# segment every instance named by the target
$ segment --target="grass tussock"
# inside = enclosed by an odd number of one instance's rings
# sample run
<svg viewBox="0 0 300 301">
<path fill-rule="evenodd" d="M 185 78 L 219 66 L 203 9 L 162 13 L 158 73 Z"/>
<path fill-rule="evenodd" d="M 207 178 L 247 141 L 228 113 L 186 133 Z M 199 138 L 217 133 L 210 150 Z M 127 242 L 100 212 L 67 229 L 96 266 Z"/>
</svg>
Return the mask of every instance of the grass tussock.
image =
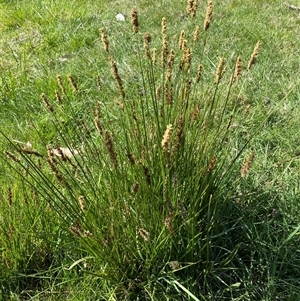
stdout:
<svg viewBox="0 0 300 301">
<path fill-rule="evenodd" d="M 166 16 L 161 18 L 159 35 L 146 28 L 135 7 L 130 13 L 131 30 L 128 34 L 129 52 L 124 55 L 117 50 L 118 35 L 109 36 L 109 28 L 99 27 L 99 53 L 105 58 L 100 72 L 92 77 L 89 90 L 74 72 L 54 77 L 52 88 L 40 93 L 40 101 L 44 108 L 45 124 L 33 122 L 32 127 L 36 140 L 22 143 L 5 130 L 0 129 L 4 141 L 2 158 L 6 165 L 11 185 L 2 186 L 3 196 L 0 203 L 1 217 L 1 245 L 0 268 L 3 277 L 0 283 L 2 294 L 7 297 L 12 291 L 43 290 L 49 283 L 55 287 L 71 282 L 75 293 L 78 281 L 92 288 L 97 300 L 253 300 L 270 300 L 279 294 L 287 300 L 287 286 L 291 297 L 297 289 L 299 257 L 295 251 L 297 228 L 291 227 L 280 210 L 253 204 L 268 196 L 257 190 L 251 177 L 259 152 L 254 141 L 273 115 L 274 110 L 269 110 L 254 129 L 250 124 L 251 105 L 241 99 L 253 77 L 252 72 L 260 62 L 261 45 L 258 41 L 252 52 L 235 55 L 235 62 L 224 55 L 212 61 L 207 54 L 210 40 L 210 32 L 216 19 L 212 1 L 208 1 L 206 11 L 201 18 L 197 1 L 187 1 L 184 21 L 175 33 Z M 203 31 L 195 25 L 196 15 L 203 23 Z M 281 221 L 283 228 L 278 230 L 277 220 Z"/>
</svg>

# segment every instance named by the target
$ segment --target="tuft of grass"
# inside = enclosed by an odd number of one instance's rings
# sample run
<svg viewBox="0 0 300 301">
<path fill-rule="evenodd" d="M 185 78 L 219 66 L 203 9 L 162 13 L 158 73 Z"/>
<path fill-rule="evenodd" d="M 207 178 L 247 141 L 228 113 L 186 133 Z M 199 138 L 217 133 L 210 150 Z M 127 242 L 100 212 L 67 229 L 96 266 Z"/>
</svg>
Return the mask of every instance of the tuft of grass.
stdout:
<svg viewBox="0 0 300 301">
<path fill-rule="evenodd" d="M 106 34 L 101 32 L 103 44 L 115 83 L 110 89 L 117 98 L 110 100 L 110 106 L 104 102 L 96 102 L 95 114 L 84 113 L 85 119 L 78 115 L 77 98 L 85 99 L 87 93 L 81 90 L 72 76 L 68 75 L 69 89 L 58 76 L 59 103 L 55 104 L 43 93 L 41 98 L 53 127 L 56 142 L 65 147 L 47 145 L 46 166 L 35 158 L 44 156 L 28 146 L 22 149 L 8 138 L 11 145 L 21 157 L 14 169 L 22 176 L 17 165 L 28 172 L 23 178 L 29 188 L 35 186 L 37 192 L 57 213 L 93 261 L 92 267 L 85 270 L 104 280 L 110 287 L 116 289 L 117 298 L 154 295 L 160 296 L 164 291 L 157 286 L 170 286 L 171 294 L 176 294 L 176 284 L 179 280 L 196 294 L 209 295 L 215 288 L 210 284 L 216 281 L 227 290 L 230 286 L 231 276 L 226 280 L 221 276 L 239 249 L 239 244 L 227 246 L 222 238 L 234 225 L 223 216 L 231 201 L 228 197 L 229 191 L 226 186 L 230 180 L 235 187 L 237 178 L 232 169 L 249 141 L 233 152 L 230 141 L 239 130 L 231 128 L 235 115 L 237 103 L 230 99 L 231 89 L 241 77 L 241 59 L 239 58 L 227 85 L 227 92 L 222 92 L 222 81 L 226 70 L 225 59 L 221 58 L 210 84 L 202 86 L 199 71 L 205 72 L 205 61 L 203 57 L 203 69 L 192 63 L 193 51 L 203 52 L 196 43 L 197 39 L 179 41 L 182 37 L 178 35 L 176 45 L 170 41 L 165 18 L 162 22 L 162 38 L 153 42 L 149 32 L 144 36 L 143 49 L 141 44 L 137 11 L 133 8 L 131 18 L 133 29 L 132 43 L 137 50 L 135 56 L 140 65 L 131 68 L 135 75 L 135 83 L 126 90 L 122 76 L 122 69 L 113 58 L 114 52 L 109 49 Z M 153 60 L 149 53 L 152 43 L 161 49 L 161 60 Z M 203 29 L 208 30 L 211 21 L 212 7 L 209 1 Z M 242 166 L 242 177 L 248 174 L 253 155 Z M 258 53 L 258 46 L 256 46 L 248 64 L 248 70 L 254 64 Z M 108 95 L 109 91 L 103 87 L 99 93 Z M 64 120 L 65 116 L 71 121 L 66 128 Z M 112 101 L 117 104 L 117 108 L 111 109 Z M 80 259 L 72 267 L 86 260 Z M 188 19 L 187 25 L 192 26 Z"/>
<path fill-rule="evenodd" d="M 195 300 L 271 300 L 279 297 L 284 300 L 297 300 L 299 275 L 297 198 L 299 179 L 295 174 L 299 163 L 294 136 L 298 111 L 294 99 L 299 94 L 296 72 L 287 78 L 280 70 L 283 56 L 291 71 L 296 60 L 283 48 L 275 47 L 278 40 L 289 33 L 281 29 L 265 31 L 262 22 L 249 30 L 249 21 L 254 14 L 274 22 L 268 3 L 250 6 L 238 1 L 219 4 L 208 2 L 208 8 L 197 6 L 196 1 L 187 1 L 186 5 L 163 10 L 164 3 L 139 1 L 138 10 L 130 11 L 123 5 L 113 4 L 107 11 L 90 2 L 69 2 L 64 10 L 59 2 L 39 1 L 41 7 L 33 6 L 26 12 L 21 1 L 14 7 L 3 4 L 5 40 L 11 52 L 5 54 L 1 63 L 1 102 L 5 122 L 1 128 L 2 163 L 11 166 L 2 185 L 1 250 L 1 290 L 6 298 L 23 298 L 40 294 L 44 300 L 48 293 L 75 299 L 86 294 L 96 299 Z M 115 9 L 123 11 L 128 22 L 120 23 L 114 21 Z M 253 49 L 257 41 L 261 41 L 257 63 L 257 47 Z M 267 46 L 272 47 L 272 69 Z M 294 16 L 289 19 L 291 27 L 297 20 Z M 275 11 L 283 13 L 283 6 L 278 5 Z M 81 292 L 75 286 L 84 282 Z M 155 11 L 158 21 L 150 20 Z M 224 27 L 225 21 L 236 26 Z M 98 17 L 103 13 L 108 21 Z"/>
</svg>

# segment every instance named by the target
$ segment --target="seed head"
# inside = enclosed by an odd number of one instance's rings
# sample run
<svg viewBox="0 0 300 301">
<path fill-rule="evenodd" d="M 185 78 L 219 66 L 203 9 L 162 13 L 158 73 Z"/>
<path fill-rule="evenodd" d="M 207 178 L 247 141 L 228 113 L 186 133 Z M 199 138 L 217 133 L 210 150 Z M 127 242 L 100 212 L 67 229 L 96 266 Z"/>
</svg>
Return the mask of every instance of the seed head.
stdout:
<svg viewBox="0 0 300 301">
<path fill-rule="evenodd" d="M 185 35 L 185 31 L 183 29 L 180 34 L 179 41 L 179 49 L 182 50 L 183 50 L 183 44 Z"/>
<path fill-rule="evenodd" d="M 173 235 L 174 234 L 173 221 L 173 214 L 170 214 L 165 218 L 164 223 L 170 235 Z"/>
<path fill-rule="evenodd" d="M 173 271 L 177 270 L 181 268 L 181 264 L 177 261 L 170 261 L 169 264 L 171 268 Z"/>
<path fill-rule="evenodd" d="M 206 14 L 204 22 L 204 30 L 207 30 L 209 28 L 212 17 L 212 7 L 213 9 L 212 1 L 208 1 L 207 7 Z"/>
<path fill-rule="evenodd" d="M 151 36 L 149 32 L 148 32 L 144 34 L 144 48 L 146 57 L 150 60 L 151 58 L 149 48 L 149 44 L 151 41 Z"/>
<path fill-rule="evenodd" d="M 253 52 L 248 63 L 247 69 L 249 70 L 254 63 L 255 63 L 259 53 L 260 45 L 260 41 L 259 41 L 254 48 Z"/>
<path fill-rule="evenodd" d="M 168 66 L 166 76 L 166 82 L 169 84 L 171 80 L 172 74 L 172 70 L 175 58 L 175 53 L 173 49 L 170 52 L 168 63 Z"/>
<path fill-rule="evenodd" d="M 139 188 L 140 187 L 139 182 L 136 182 L 131 186 L 131 190 L 133 194 L 136 194 L 138 192 Z"/>
<path fill-rule="evenodd" d="M 62 81 L 62 77 L 59 75 L 57 75 L 57 82 L 59 87 L 60 87 L 62 94 L 65 94 L 66 93 L 65 88 Z"/>
<path fill-rule="evenodd" d="M 129 160 L 129 161 L 131 165 L 135 165 L 136 162 L 135 161 L 134 155 L 132 153 L 128 152 L 127 151 L 126 155 Z"/>
<path fill-rule="evenodd" d="M 232 85 L 232 84 L 240 79 L 242 75 L 242 61 L 239 55 L 236 61 L 235 68 L 233 75 L 232 75 L 230 84 Z"/>
<path fill-rule="evenodd" d="M 59 90 L 55 90 L 55 95 L 56 99 L 59 104 L 62 104 L 62 98 L 58 91 Z"/>
<path fill-rule="evenodd" d="M 177 203 L 178 205 L 178 209 L 180 213 L 182 219 L 184 223 L 185 224 L 186 224 L 187 218 L 187 213 L 185 208 L 182 202 L 178 199 Z"/>
<path fill-rule="evenodd" d="M 102 90 L 102 86 L 101 79 L 100 75 L 97 75 L 96 79 L 97 85 L 100 91 Z"/>
<path fill-rule="evenodd" d="M 161 31 L 162 35 L 165 35 L 166 33 L 167 28 L 166 25 L 166 18 L 164 17 L 162 18 L 161 27 L 162 27 Z"/>
<path fill-rule="evenodd" d="M 50 112 L 54 112 L 54 108 L 52 106 L 49 102 L 47 98 L 43 92 L 41 95 L 42 96 L 40 96 L 45 106 Z"/>
<path fill-rule="evenodd" d="M 251 106 L 252 105 L 248 104 L 245 109 L 243 113 L 243 116 L 246 116 L 249 112 Z"/>
<path fill-rule="evenodd" d="M 255 152 L 253 151 L 249 157 L 244 163 L 242 167 L 240 173 L 241 171 L 241 176 L 244 177 L 248 174 L 250 168 L 255 156 Z"/>
<path fill-rule="evenodd" d="M 173 87 L 171 83 L 166 83 L 165 90 L 165 95 L 166 103 L 170 105 L 174 104 L 173 103 Z"/>
<path fill-rule="evenodd" d="M 109 42 L 106 34 L 105 33 L 104 29 L 102 27 L 99 31 L 101 36 L 101 38 L 103 45 L 105 51 L 108 52 L 109 52 Z"/>
<path fill-rule="evenodd" d="M 162 65 L 165 66 L 167 57 L 168 55 L 168 43 L 166 35 L 164 33 L 162 41 L 162 54 L 161 52 Z"/>
<path fill-rule="evenodd" d="M 78 199 L 78 203 L 79 201 L 80 208 L 82 212 L 86 211 L 86 206 L 85 201 L 83 196 L 79 196 Z"/>
<path fill-rule="evenodd" d="M 196 42 L 197 41 L 199 37 L 200 29 L 198 25 L 197 25 L 195 29 L 193 37 L 193 41 Z"/>
<path fill-rule="evenodd" d="M 213 169 L 215 165 L 216 161 L 216 156 L 214 155 L 210 161 L 206 170 L 206 174 L 209 174 Z"/>
<path fill-rule="evenodd" d="M 146 181 L 146 182 L 149 186 L 151 183 L 151 176 L 149 168 L 143 164 L 142 165 L 142 166 L 144 174 Z"/>
<path fill-rule="evenodd" d="M 13 153 L 8 151 L 4 151 L 4 154 L 13 161 L 17 163 L 20 163 L 20 159 L 13 154 Z"/>
<path fill-rule="evenodd" d="M 160 100 L 161 98 L 161 92 L 162 88 L 161 85 L 158 85 L 156 89 L 156 100 Z"/>
<path fill-rule="evenodd" d="M 192 120 L 197 120 L 198 116 L 199 116 L 200 110 L 198 103 L 197 105 L 195 105 L 194 109 L 191 116 L 192 118 Z"/>
<path fill-rule="evenodd" d="M 115 151 L 114 145 L 114 141 L 112 136 L 110 132 L 106 131 L 105 132 L 105 137 L 104 135 L 105 143 L 106 147 L 111 160 L 115 167 L 119 166 L 118 165 L 117 153 Z"/>
<path fill-rule="evenodd" d="M 184 52 L 184 70 L 187 71 L 190 69 L 191 63 L 192 53 L 191 48 L 186 48 L 186 50 Z"/>
<path fill-rule="evenodd" d="M 97 102 L 95 110 L 95 115 L 94 120 L 95 126 L 99 134 L 102 136 L 103 132 L 103 128 L 101 123 L 100 120 L 100 106 L 99 102 Z"/>
<path fill-rule="evenodd" d="M 157 61 L 157 49 L 155 48 L 153 48 L 152 53 L 152 61 L 153 65 L 156 65 Z"/>
<path fill-rule="evenodd" d="M 139 27 L 138 17 L 137 10 L 134 8 L 133 7 L 131 14 L 131 22 L 133 27 L 133 31 L 135 34 L 138 33 Z"/>
<path fill-rule="evenodd" d="M 187 9 L 187 14 L 191 16 L 193 18 L 195 17 L 197 8 L 198 6 L 198 0 L 188 0 L 187 8 L 186 11 Z"/>
<path fill-rule="evenodd" d="M 74 79 L 71 74 L 68 74 L 68 80 L 72 88 L 75 92 L 78 91 L 77 85 Z"/>
<path fill-rule="evenodd" d="M 182 137 L 183 131 L 184 119 L 182 115 L 179 119 L 177 126 L 176 139 L 176 143 L 175 148 L 177 151 L 180 147 L 182 141 Z"/>
<path fill-rule="evenodd" d="M 57 163 L 57 161 L 54 155 L 53 149 L 49 144 L 47 147 L 47 155 L 48 153 L 47 163 L 48 163 L 51 170 L 54 175 L 59 183 L 62 184 L 63 184 L 63 178 L 60 174 L 58 170 Z"/>
<path fill-rule="evenodd" d="M 144 229 L 140 228 L 138 231 L 139 235 L 145 240 L 143 241 L 149 241 L 149 232 L 148 232 Z"/>
<path fill-rule="evenodd" d="M 123 98 L 125 98 L 125 93 L 123 88 L 123 84 L 120 76 L 118 70 L 116 63 L 111 57 L 110 59 L 111 64 L 113 71 L 113 75 L 115 79 L 118 86 L 120 92 Z"/>
<path fill-rule="evenodd" d="M 8 203 L 11 207 L 12 203 L 12 190 L 10 186 L 7 191 L 7 197 Z"/>
<path fill-rule="evenodd" d="M 165 152 L 168 148 L 172 132 L 172 125 L 170 124 L 166 126 L 168 127 L 167 128 L 163 136 L 163 138 L 161 144 L 162 147 Z"/>
<path fill-rule="evenodd" d="M 199 82 L 201 78 L 203 67 L 201 64 L 199 64 L 197 72 L 196 81 L 196 83 L 200 83 Z"/>
<path fill-rule="evenodd" d="M 223 76 L 225 72 L 226 69 L 225 64 L 225 60 L 222 56 L 222 58 L 220 58 L 218 67 L 216 73 L 215 79 L 215 83 L 218 84 Z"/>
</svg>

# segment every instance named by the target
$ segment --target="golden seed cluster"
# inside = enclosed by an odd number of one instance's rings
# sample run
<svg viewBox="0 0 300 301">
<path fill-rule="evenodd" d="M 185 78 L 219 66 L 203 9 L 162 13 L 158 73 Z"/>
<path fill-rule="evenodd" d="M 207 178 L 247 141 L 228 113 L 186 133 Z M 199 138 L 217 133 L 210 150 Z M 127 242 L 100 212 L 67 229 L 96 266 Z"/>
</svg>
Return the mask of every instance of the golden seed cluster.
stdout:
<svg viewBox="0 0 300 301">
<path fill-rule="evenodd" d="M 204 30 L 207 30 L 209 28 L 211 21 L 212 17 L 213 7 L 212 1 L 208 1 L 206 13 L 204 23 Z"/>
</svg>

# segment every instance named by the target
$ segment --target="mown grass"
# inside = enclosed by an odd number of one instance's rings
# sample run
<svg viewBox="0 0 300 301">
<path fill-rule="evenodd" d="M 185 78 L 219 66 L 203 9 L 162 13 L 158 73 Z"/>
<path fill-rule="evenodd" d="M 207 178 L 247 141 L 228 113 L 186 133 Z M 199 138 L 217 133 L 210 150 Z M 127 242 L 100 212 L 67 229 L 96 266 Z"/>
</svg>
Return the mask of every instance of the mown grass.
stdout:
<svg viewBox="0 0 300 301">
<path fill-rule="evenodd" d="M 234 135 L 228 137 L 231 149 L 234 155 L 252 135 L 255 135 L 238 161 L 239 165 L 229 173 L 230 177 L 218 189 L 218 197 L 226 200 L 226 206 L 217 209 L 226 210 L 225 214 L 218 211 L 211 227 L 203 226 L 207 235 L 196 236 L 206 247 L 205 260 L 198 266 L 197 260 L 191 256 L 189 262 L 175 258 L 184 253 L 181 246 L 166 243 L 166 247 L 157 246 L 158 254 L 149 256 L 147 246 L 142 256 L 138 251 L 136 261 L 129 261 L 137 270 L 128 268 L 126 278 L 104 274 L 104 265 L 99 258 L 105 258 L 105 263 L 121 273 L 116 267 L 125 260 L 114 249 L 103 254 L 92 244 L 86 243 L 79 245 L 80 240 L 69 232 L 63 210 L 70 209 L 72 219 L 79 212 L 74 201 L 69 209 L 49 200 L 48 188 L 42 182 L 32 181 L 30 189 L 25 185 L 24 174 L 15 175 L 1 159 L 1 240 L 0 283 L 4 300 L 57 300 L 63 298 L 73 300 L 114 300 L 120 298 L 165 300 L 192 300 L 192 293 L 201 300 L 297 300 L 299 295 L 299 216 L 299 145 L 298 140 L 299 100 L 299 55 L 297 29 L 299 22 L 299 13 L 290 10 L 279 1 L 226 1 L 214 3 L 212 24 L 207 32 L 201 30 L 207 4 L 199 5 L 196 18 L 191 20 L 185 14 L 186 1 L 136 1 L 140 22 L 140 34 L 133 37 L 130 21 L 131 4 L 125 1 L 97 4 L 92 1 L 1 1 L 1 104 L 1 131 L 21 147 L 29 141 L 37 152 L 46 155 L 46 145 L 80 147 L 83 130 L 75 122 L 87 121 L 91 129 L 95 102 L 105 103 L 102 120 L 111 132 L 120 134 L 120 111 L 114 100 L 121 100 L 99 34 L 99 28 L 104 28 L 109 38 L 111 54 L 116 61 L 130 98 L 138 98 L 136 85 L 141 84 L 139 64 L 136 53 L 144 32 L 149 31 L 153 38 L 152 45 L 160 48 L 161 17 L 166 17 L 170 44 L 176 45 L 180 29 L 188 27 L 192 30 L 197 23 L 200 27 L 200 43 L 194 49 L 193 58 L 203 64 L 202 86 L 199 99 L 209 99 L 209 94 L 214 87 L 213 80 L 220 57 L 225 57 L 228 68 L 233 69 L 237 55 L 241 56 L 245 65 L 257 41 L 262 41 L 258 61 L 246 76 L 243 85 L 233 86 L 229 106 L 230 111 L 236 103 L 236 116 L 233 120 Z M 45 111 L 39 94 L 43 93 L 54 103 L 54 91 L 58 89 L 56 75 L 61 75 L 67 90 L 62 107 L 55 105 L 59 112 L 52 125 L 53 116 Z M 141 171 L 126 173 L 130 181 L 120 179 L 121 174 L 108 173 L 107 178 L 113 177 L 114 198 L 119 199 L 120 181 L 127 185 L 137 176 L 142 177 Z M 88 179 L 98 184 L 103 174 L 96 169 L 106 167 L 97 153 L 87 159 L 94 171 Z M 103 201 L 108 193 L 107 187 L 97 185 L 99 196 L 86 188 L 82 189 L 67 170 L 73 185 L 88 198 L 96 197 Z M 239 167 L 253 150 L 256 156 L 247 177 L 235 182 Z M 141 220 L 147 221 L 141 228 L 151 225 L 154 234 L 164 219 L 158 214 L 151 217 L 141 211 Z M 109 219 L 92 214 L 91 222 L 86 224 L 91 230 L 96 224 L 100 230 L 103 222 L 110 224 Z M 226 89 L 231 73 L 227 71 L 224 82 L 220 84 L 220 98 L 225 97 Z M 74 93 L 66 80 L 71 73 L 79 87 L 79 93 Z M 173 273 L 167 265 L 178 260 L 184 267 L 183 271 Z M 120 245 L 125 244 L 126 239 L 140 242 L 132 231 L 120 238 Z M 164 184 L 159 176 L 151 189 L 159 194 Z M 186 168 L 179 171 L 187 177 L 193 169 L 186 155 Z M 195 202 L 192 196 L 197 196 L 191 180 L 189 190 L 182 190 Z M 14 148 L 2 137 L 1 149 L 12 152 Z M 138 255 L 146 259 L 146 271 L 140 271 Z M 126 22 L 115 21 L 115 15 L 120 12 L 126 16 Z M 145 202 L 151 200 L 148 188 L 142 186 Z M 104 89 L 99 92 L 96 81 L 98 74 Z M 93 136 L 92 151 L 94 145 L 101 145 L 101 141 Z M 54 190 L 53 199 L 61 199 L 60 191 Z M 162 242 L 171 238 L 161 232 Z M 128 249 L 134 254 L 133 246 L 128 242 Z M 162 170 L 153 168 L 152 176 Z M 94 259 L 77 261 L 88 256 Z M 153 264 L 160 257 L 161 265 Z M 183 228 L 179 226 L 178 231 L 183 236 Z M 164 120 L 164 130 L 170 120 Z M 97 205 L 92 209 L 105 210 Z M 117 149 L 120 156 L 124 148 Z M 190 295 L 183 290 L 182 286 L 187 288 Z M 196 270 L 205 267 L 209 271 Z M 111 204 L 102 205 L 108 209 Z M 121 147 L 125 141 L 119 140 Z M 105 154 L 105 146 L 100 149 Z M 141 208 L 149 209 L 145 204 Z M 65 135 L 58 135 L 58 130 Z"/>
</svg>

